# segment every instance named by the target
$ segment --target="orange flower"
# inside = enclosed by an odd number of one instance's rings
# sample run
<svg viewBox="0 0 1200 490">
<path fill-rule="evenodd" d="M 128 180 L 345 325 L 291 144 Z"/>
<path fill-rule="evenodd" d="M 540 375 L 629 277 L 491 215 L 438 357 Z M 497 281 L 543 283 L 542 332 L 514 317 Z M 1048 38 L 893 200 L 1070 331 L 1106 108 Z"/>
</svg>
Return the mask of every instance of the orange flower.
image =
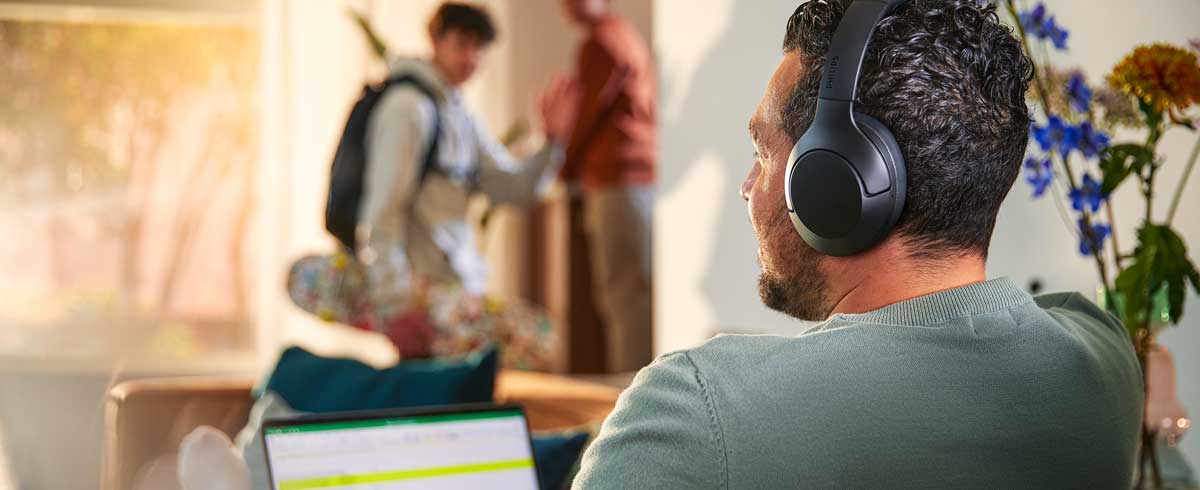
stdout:
<svg viewBox="0 0 1200 490">
<path fill-rule="evenodd" d="M 1107 79 L 1109 85 L 1120 91 L 1138 98 L 1159 113 L 1165 112 L 1174 120 L 1179 121 L 1182 112 L 1194 103 L 1200 103 L 1200 66 L 1197 62 L 1196 54 L 1182 48 L 1162 43 L 1146 46 L 1139 46 L 1114 67 Z"/>
</svg>

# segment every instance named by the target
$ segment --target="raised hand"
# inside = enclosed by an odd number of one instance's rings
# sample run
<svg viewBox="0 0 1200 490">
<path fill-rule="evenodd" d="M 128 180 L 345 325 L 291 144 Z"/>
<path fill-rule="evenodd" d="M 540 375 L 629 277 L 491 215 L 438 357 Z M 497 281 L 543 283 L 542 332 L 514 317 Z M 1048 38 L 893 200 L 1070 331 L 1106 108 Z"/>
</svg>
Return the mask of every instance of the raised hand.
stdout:
<svg viewBox="0 0 1200 490">
<path fill-rule="evenodd" d="M 582 91 L 579 82 L 572 77 L 562 74 L 557 74 L 539 95 L 537 99 L 537 106 L 542 128 L 548 140 L 561 145 L 565 145 L 569 142 L 570 134 L 574 127 Z"/>
</svg>

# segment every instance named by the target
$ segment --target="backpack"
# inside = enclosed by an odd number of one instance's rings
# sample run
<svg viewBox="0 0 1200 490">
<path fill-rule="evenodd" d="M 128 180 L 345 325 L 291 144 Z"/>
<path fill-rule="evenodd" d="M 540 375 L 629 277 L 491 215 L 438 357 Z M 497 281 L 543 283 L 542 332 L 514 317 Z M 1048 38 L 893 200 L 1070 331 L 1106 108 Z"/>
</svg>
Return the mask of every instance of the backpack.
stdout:
<svg viewBox="0 0 1200 490">
<path fill-rule="evenodd" d="M 365 85 L 362 94 L 352 108 L 336 151 L 331 168 L 329 192 L 325 212 L 325 227 L 339 242 L 350 250 L 356 250 L 356 230 L 359 219 L 359 209 L 363 191 L 367 159 L 365 139 L 370 116 L 375 106 L 389 88 L 399 85 L 408 85 L 414 87 L 435 103 L 431 140 L 416 181 L 418 189 L 427 173 L 436 166 L 440 128 L 440 117 L 436 108 L 436 97 L 432 89 L 424 83 L 411 75 L 400 75 L 386 80 L 382 83 Z"/>
</svg>

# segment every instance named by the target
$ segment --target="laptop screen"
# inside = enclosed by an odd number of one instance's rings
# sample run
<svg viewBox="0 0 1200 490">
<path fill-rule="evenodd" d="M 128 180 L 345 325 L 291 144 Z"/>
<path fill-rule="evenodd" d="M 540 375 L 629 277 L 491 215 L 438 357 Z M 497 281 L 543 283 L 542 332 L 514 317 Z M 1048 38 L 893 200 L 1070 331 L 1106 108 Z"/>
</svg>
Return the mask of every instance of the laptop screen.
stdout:
<svg viewBox="0 0 1200 490">
<path fill-rule="evenodd" d="M 396 490 L 403 489 L 460 489 L 464 488 L 533 490 L 538 488 L 527 425 L 522 410 L 514 406 L 417 415 L 391 416 L 361 416 L 339 420 L 299 419 L 292 421 L 270 421 L 262 429 L 274 488 L 278 490 L 323 489 L 327 488 Z"/>
</svg>

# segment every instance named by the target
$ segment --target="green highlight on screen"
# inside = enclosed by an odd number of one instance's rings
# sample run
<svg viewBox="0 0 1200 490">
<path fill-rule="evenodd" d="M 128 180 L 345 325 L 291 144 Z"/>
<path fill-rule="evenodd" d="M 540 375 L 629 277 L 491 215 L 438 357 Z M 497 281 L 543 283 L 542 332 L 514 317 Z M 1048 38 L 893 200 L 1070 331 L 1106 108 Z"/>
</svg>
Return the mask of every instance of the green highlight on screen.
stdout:
<svg viewBox="0 0 1200 490">
<path fill-rule="evenodd" d="M 320 423 L 306 423 L 265 428 L 265 434 L 269 436 L 279 434 L 370 428 L 402 425 L 429 424 L 501 418 L 517 418 L 522 417 L 522 412 L 518 410 L 501 410 L 480 412 L 434 415 L 426 415 L 396 418 Z"/>
<path fill-rule="evenodd" d="M 513 460 L 416 469 L 386 472 L 371 473 L 355 475 L 341 475 L 306 479 L 281 481 L 279 486 L 280 490 L 302 490 L 362 484 L 391 482 L 425 478 L 452 476 L 477 473 L 527 468 L 532 469 L 534 465 L 532 458 Z"/>
</svg>

